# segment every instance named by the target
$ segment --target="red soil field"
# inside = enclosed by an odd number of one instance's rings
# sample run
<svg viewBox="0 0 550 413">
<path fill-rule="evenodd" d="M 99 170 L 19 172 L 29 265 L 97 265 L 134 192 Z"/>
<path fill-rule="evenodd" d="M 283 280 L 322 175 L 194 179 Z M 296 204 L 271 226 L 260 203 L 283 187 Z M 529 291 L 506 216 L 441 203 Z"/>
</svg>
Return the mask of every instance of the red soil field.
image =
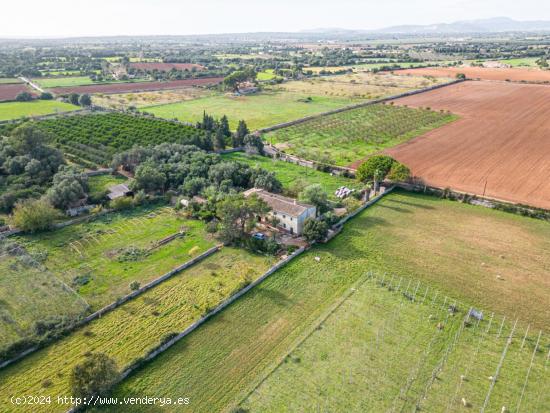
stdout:
<svg viewBox="0 0 550 413">
<path fill-rule="evenodd" d="M 8 101 L 15 100 L 16 96 L 20 93 L 26 91 L 32 93 L 27 87 L 25 83 L 16 83 L 14 84 L 0 84 L 0 101 Z"/>
<path fill-rule="evenodd" d="M 62 87 L 50 89 L 54 94 L 59 95 L 74 93 L 82 94 L 85 93 L 92 94 L 97 93 L 110 94 L 134 92 L 174 89 L 192 86 L 205 86 L 219 83 L 224 79 L 221 77 L 211 77 L 209 78 L 202 78 L 178 80 L 162 82 L 145 82 L 123 83 L 104 84 L 69 87 Z"/>
<path fill-rule="evenodd" d="M 145 62 L 143 63 L 130 63 L 130 67 L 137 70 L 143 70 L 148 71 L 150 70 L 167 71 L 174 69 L 181 71 L 186 70 L 191 71 L 193 68 L 197 70 L 204 70 L 203 66 L 197 64 L 181 63 L 169 63 Z"/>
<path fill-rule="evenodd" d="M 444 77 L 455 78 L 458 73 L 463 73 L 469 78 L 474 79 L 487 80 L 504 81 L 508 80 L 518 82 L 522 81 L 539 83 L 546 82 L 550 82 L 550 71 L 534 69 L 510 68 L 492 68 L 470 67 L 450 67 L 448 68 L 440 67 L 434 68 L 425 68 L 397 70 L 394 73 L 398 75 L 408 75 L 423 76 Z"/>
<path fill-rule="evenodd" d="M 395 104 L 416 107 L 429 107 L 435 110 L 448 110 L 460 116 L 458 120 L 384 152 L 410 167 L 413 175 L 421 178 L 429 185 L 443 188 L 448 187 L 457 190 L 498 199 L 550 209 L 550 86 L 513 83 L 481 82 L 468 81 L 428 92 L 395 100 Z"/>
</svg>

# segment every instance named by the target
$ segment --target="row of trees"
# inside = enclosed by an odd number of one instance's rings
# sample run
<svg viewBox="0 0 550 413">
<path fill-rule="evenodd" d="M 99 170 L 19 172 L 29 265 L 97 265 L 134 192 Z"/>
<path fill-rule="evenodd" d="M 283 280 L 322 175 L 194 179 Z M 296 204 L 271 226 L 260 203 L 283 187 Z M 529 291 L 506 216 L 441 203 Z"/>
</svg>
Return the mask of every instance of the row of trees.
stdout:
<svg viewBox="0 0 550 413">
<path fill-rule="evenodd" d="M 205 149 L 210 150 L 225 150 L 229 142 L 233 148 L 238 148 L 245 147 L 248 153 L 263 154 L 263 141 L 259 136 L 251 135 L 246 123 L 243 119 L 239 121 L 237 129 L 235 133 L 231 132 L 228 119 L 225 114 L 218 120 L 204 112 L 202 120 L 195 125 L 198 129 L 207 131 L 205 141 L 208 142 Z"/>
</svg>

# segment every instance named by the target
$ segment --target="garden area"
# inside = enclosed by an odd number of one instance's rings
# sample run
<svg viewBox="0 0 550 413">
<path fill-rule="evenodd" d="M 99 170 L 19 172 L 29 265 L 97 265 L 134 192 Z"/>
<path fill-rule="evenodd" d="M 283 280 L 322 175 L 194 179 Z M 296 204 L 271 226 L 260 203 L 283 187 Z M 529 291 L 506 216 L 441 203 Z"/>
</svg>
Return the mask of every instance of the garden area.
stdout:
<svg viewBox="0 0 550 413">
<path fill-rule="evenodd" d="M 456 116 L 446 112 L 438 112 L 423 108 L 412 108 L 394 106 L 390 104 L 375 104 L 317 118 L 292 126 L 271 132 L 265 135 L 264 139 L 286 153 L 323 163 L 345 166 L 388 148 L 407 141 L 428 131 L 439 127 L 456 119 Z"/>
<path fill-rule="evenodd" d="M 334 200 L 334 192 L 340 187 L 345 186 L 351 189 L 361 189 L 362 185 L 353 179 L 331 174 L 314 169 L 287 162 L 277 160 L 269 157 L 256 155 L 251 155 L 241 152 L 236 152 L 222 155 L 222 158 L 245 163 L 251 166 L 258 166 L 266 170 L 274 173 L 276 177 L 281 183 L 284 191 L 295 196 L 302 189 L 310 185 L 319 184 L 324 191 Z"/>
<path fill-rule="evenodd" d="M 46 268 L 71 287 L 90 304 L 92 310 L 96 310 L 131 292 L 133 283 L 144 284 L 158 277 L 198 255 L 215 245 L 215 241 L 206 235 L 204 222 L 186 219 L 170 208 L 142 207 L 127 211 L 108 214 L 87 222 L 52 231 L 15 237 L 14 241 L 22 245 L 32 254 L 42 254 L 45 258 L 43 263 Z M 178 234 L 174 239 L 164 244 L 159 243 L 165 238 Z"/>
</svg>

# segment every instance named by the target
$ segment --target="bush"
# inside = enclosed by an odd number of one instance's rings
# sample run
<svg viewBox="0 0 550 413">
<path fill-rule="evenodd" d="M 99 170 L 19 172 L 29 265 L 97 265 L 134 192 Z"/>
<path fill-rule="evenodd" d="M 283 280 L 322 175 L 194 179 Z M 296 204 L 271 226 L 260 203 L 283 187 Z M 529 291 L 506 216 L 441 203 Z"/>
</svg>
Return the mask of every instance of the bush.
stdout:
<svg viewBox="0 0 550 413">
<path fill-rule="evenodd" d="M 25 102 L 32 101 L 33 99 L 33 95 L 28 92 L 20 92 L 16 97 L 16 101 L 21 102 Z"/>
<path fill-rule="evenodd" d="M 387 176 L 388 180 L 395 181 L 405 182 L 409 180 L 411 175 L 410 169 L 404 165 L 398 162 L 394 162 Z"/>
<path fill-rule="evenodd" d="M 39 98 L 39 99 L 44 100 L 51 100 L 53 99 L 53 95 L 51 93 L 47 92 L 42 92 Z"/>
<path fill-rule="evenodd" d="M 326 222 L 312 219 L 307 219 L 304 225 L 303 231 L 303 235 L 305 239 L 309 242 L 320 241 L 324 240 L 328 234 L 328 226 Z"/>
<path fill-rule="evenodd" d="M 112 210 L 118 211 L 131 208 L 134 206 L 132 197 L 120 197 L 110 201 L 109 206 Z"/>
<path fill-rule="evenodd" d="M 87 398 L 104 395 L 108 392 L 117 381 L 119 374 L 115 361 L 103 353 L 91 353 L 84 362 L 76 365 L 73 369 L 70 379 L 72 394 L 73 397 Z"/>
<path fill-rule="evenodd" d="M 132 291 L 136 291 L 140 289 L 140 283 L 137 281 L 132 281 L 134 282 L 130 283 L 130 288 Z"/>
<path fill-rule="evenodd" d="M 45 199 L 32 199 L 18 202 L 15 206 L 12 218 L 12 225 L 23 231 L 32 232 L 50 229 L 55 221 L 61 217 L 61 213 L 57 210 Z"/>
<path fill-rule="evenodd" d="M 374 180 L 375 176 L 380 180 L 383 180 L 390 171 L 395 161 L 392 157 L 385 155 L 375 155 L 370 157 L 367 161 L 360 165 L 357 171 L 357 179 L 362 182 L 366 183 Z"/>
</svg>

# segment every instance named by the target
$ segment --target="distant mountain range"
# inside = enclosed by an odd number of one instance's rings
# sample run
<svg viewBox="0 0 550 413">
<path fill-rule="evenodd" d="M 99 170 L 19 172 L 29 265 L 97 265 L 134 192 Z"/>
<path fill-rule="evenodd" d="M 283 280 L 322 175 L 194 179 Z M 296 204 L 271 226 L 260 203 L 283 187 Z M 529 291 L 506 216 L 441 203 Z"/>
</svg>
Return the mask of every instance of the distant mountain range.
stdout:
<svg viewBox="0 0 550 413">
<path fill-rule="evenodd" d="M 476 33 L 522 32 L 530 32 L 539 31 L 550 32 L 550 21 L 519 21 L 504 17 L 497 17 L 495 18 L 459 21 L 451 23 L 441 23 L 429 25 L 408 25 L 394 26 L 376 30 L 349 30 L 337 28 L 327 28 L 304 31 L 304 33 L 324 33 L 336 35 L 353 34 L 366 34 L 370 33 L 387 34 L 431 34 Z"/>
</svg>

